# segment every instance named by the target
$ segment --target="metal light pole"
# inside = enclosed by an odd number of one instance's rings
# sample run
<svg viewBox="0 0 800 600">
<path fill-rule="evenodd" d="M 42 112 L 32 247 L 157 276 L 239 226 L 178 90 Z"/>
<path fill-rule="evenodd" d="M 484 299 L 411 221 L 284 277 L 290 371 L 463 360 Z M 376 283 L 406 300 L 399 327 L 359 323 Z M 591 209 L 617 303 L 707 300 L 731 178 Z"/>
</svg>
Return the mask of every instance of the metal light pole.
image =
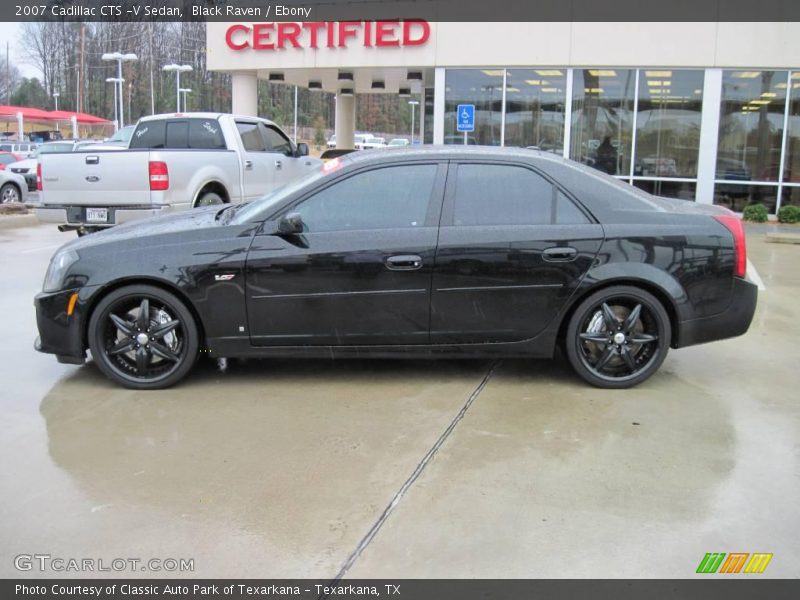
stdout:
<svg viewBox="0 0 800 600">
<path fill-rule="evenodd" d="M 115 52 L 113 53 L 106 53 L 101 56 L 101 59 L 105 61 L 117 61 L 118 65 L 118 74 L 117 78 L 119 87 L 118 99 L 119 105 L 118 109 L 119 119 L 119 128 L 124 127 L 124 108 L 123 104 L 124 98 L 124 92 L 122 87 L 122 83 L 124 80 L 122 77 L 122 63 L 128 61 L 138 61 L 138 55 L 131 53 L 124 54 L 119 52 Z"/>
<path fill-rule="evenodd" d="M 111 77 L 106 79 L 106 83 L 114 83 L 114 117 L 115 131 L 119 130 L 120 126 L 119 118 L 118 114 L 119 108 L 118 95 L 118 91 L 117 86 L 122 84 L 123 80 L 116 78 Z"/>
<path fill-rule="evenodd" d="M 414 136 L 415 114 L 415 106 L 419 105 L 419 101 L 412 100 L 407 103 L 411 106 L 412 111 L 411 126 L 411 145 L 415 144 L 414 143 Z"/>
<path fill-rule="evenodd" d="M 183 96 L 183 112 L 188 112 L 188 94 L 192 92 L 192 88 L 180 88 L 179 91 Z"/>
<path fill-rule="evenodd" d="M 60 95 L 61 94 L 57 91 L 54 91 L 52 95 L 53 95 L 55 106 L 55 111 L 58 111 L 58 99 Z"/>
<path fill-rule="evenodd" d="M 181 72 L 188 72 L 193 71 L 193 67 L 190 65 L 179 65 L 172 63 L 174 64 L 165 65 L 162 69 L 165 71 L 174 71 L 176 74 L 176 112 L 180 112 L 181 108 L 180 97 L 181 93 L 180 78 Z"/>
</svg>

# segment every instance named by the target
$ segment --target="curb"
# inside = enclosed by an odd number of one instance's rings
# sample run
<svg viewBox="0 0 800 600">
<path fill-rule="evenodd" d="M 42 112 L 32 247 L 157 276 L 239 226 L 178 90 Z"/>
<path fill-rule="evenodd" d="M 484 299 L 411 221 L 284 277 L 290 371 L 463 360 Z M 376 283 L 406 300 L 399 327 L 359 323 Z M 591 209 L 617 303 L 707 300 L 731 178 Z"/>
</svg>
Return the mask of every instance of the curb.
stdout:
<svg viewBox="0 0 800 600">
<path fill-rule="evenodd" d="M 34 214 L 27 214 L 23 215 L 10 215 L 0 216 L 0 230 L 33 226 L 40 224 L 40 222 Z"/>
<path fill-rule="evenodd" d="M 773 243 L 794 244 L 800 244 L 800 234 L 772 233 L 768 233 L 765 237 L 765 241 Z"/>
</svg>

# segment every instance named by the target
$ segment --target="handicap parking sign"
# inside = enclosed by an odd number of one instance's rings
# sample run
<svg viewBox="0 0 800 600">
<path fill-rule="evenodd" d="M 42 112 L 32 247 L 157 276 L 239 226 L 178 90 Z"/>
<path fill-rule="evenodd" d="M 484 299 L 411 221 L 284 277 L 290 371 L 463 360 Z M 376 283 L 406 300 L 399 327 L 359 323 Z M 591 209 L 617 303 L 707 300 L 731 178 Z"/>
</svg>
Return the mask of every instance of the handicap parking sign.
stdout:
<svg viewBox="0 0 800 600">
<path fill-rule="evenodd" d="M 457 131 L 462 132 L 470 132 L 474 131 L 475 125 L 475 105 L 471 104 L 461 104 L 457 106 Z"/>
</svg>

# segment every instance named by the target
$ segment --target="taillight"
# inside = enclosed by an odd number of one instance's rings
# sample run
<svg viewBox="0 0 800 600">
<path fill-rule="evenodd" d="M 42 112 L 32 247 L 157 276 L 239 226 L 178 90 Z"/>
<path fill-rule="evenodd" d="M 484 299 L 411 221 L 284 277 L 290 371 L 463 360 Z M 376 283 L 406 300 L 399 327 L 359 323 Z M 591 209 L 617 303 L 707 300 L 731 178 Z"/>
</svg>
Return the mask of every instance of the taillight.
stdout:
<svg viewBox="0 0 800 600">
<path fill-rule="evenodd" d="M 36 187 L 37 191 L 41 191 L 43 190 L 42 179 L 42 168 L 41 163 L 37 163 L 36 178 Z"/>
<path fill-rule="evenodd" d="M 735 264 L 734 275 L 738 277 L 744 277 L 746 273 L 746 267 L 747 259 L 744 227 L 740 218 L 735 215 L 716 215 L 714 218 L 728 229 L 734 237 Z"/>
<path fill-rule="evenodd" d="M 150 191 L 163 191 L 169 189 L 169 176 L 167 164 L 161 161 L 149 161 L 149 171 Z"/>
</svg>

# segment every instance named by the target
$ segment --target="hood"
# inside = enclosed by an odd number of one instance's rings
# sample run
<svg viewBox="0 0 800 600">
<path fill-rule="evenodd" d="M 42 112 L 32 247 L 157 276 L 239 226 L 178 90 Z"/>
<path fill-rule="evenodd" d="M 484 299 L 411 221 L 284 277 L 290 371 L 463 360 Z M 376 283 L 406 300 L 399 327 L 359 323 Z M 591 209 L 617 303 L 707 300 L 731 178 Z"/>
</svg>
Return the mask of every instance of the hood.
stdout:
<svg viewBox="0 0 800 600">
<path fill-rule="evenodd" d="M 28 158 L 6 165 L 7 170 L 8 169 L 24 168 L 26 169 L 35 171 L 37 166 L 37 159 L 32 159 Z"/>
<path fill-rule="evenodd" d="M 196 208 L 170 215 L 158 216 L 117 226 L 84 236 L 65 244 L 62 249 L 78 250 L 95 246 L 132 239 L 139 239 L 167 234 L 217 226 L 216 215 L 226 207 L 211 206 L 200 208 Z"/>
</svg>

